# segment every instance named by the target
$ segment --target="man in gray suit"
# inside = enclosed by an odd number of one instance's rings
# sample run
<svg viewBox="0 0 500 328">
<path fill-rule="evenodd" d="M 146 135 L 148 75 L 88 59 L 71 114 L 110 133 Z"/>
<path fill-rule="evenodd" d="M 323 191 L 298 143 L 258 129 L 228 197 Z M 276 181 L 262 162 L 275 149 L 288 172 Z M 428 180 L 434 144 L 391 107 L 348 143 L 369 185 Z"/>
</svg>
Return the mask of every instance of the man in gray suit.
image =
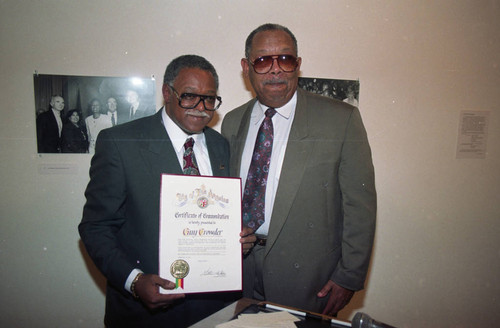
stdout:
<svg viewBox="0 0 500 328">
<path fill-rule="evenodd" d="M 258 240 L 244 259 L 244 296 L 275 302 L 333 316 L 348 303 L 356 291 L 364 287 L 375 232 L 376 198 L 371 152 L 358 108 L 342 102 L 297 89 L 301 60 L 298 56 L 296 38 L 287 28 L 274 24 L 265 24 L 252 32 L 247 38 L 245 56 L 241 61 L 244 76 L 248 78 L 256 94 L 256 98 L 226 114 L 222 124 L 222 134 L 229 140 L 231 152 L 231 175 L 240 176 L 245 184 L 243 195 L 243 219 L 246 225 L 254 228 Z M 270 157 L 260 151 L 267 147 L 273 148 Z"/>
<path fill-rule="evenodd" d="M 89 255 L 107 279 L 105 322 L 106 327 L 186 327 L 223 307 L 226 301 L 231 301 L 233 296 L 226 293 L 215 294 L 167 295 L 159 293 L 159 288 L 174 289 L 175 283 L 162 278 L 158 274 L 160 183 L 161 173 L 188 174 L 183 158 L 192 148 L 200 175 L 229 176 L 229 149 L 227 141 L 217 132 L 207 127 L 221 101 L 217 95 L 218 85 L 217 73 L 211 64 L 203 58 L 195 55 L 177 57 L 167 66 L 162 90 L 165 106 L 154 115 L 142 118 L 101 131 L 97 140 L 96 151 L 91 163 L 89 183 L 85 193 L 87 199 L 79 229 L 82 240 Z M 254 240 L 249 237 L 240 239 L 244 247 Z M 194 146 L 184 147 L 194 139 Z"/>
</svg>

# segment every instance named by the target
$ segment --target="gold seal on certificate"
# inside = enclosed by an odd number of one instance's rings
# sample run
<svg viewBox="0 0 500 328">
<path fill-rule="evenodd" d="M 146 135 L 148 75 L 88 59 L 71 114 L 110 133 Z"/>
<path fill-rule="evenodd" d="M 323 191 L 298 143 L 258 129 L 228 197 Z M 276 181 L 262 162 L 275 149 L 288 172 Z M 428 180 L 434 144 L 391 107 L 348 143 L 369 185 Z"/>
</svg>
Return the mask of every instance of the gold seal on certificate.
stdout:
<svg viewBox="0 0 500 328">
<path fill-rule="evenodd" d="M 161 180 L 159 258 L 159 276 L 175 283 L 176 287 L 172 289 L 159 288 L 162 294 L 215 292 L 224 291 L 236 291 L 242 289 L 242 252 L 239 235 L 242 229 L 241 212 L 241 179 L 204 176 L 198 176 L 163 174 Z"/>
<path fill-rule="evenodd" d="M 189 271 L 189 264 L 184 260 L 179 259 L 173 262 L 170 268 L 170 271 L 173 277 L 180 279 L 184 278 L 188 275 Z"/>
<path fill-rule="evenodd" d="M 198 207 L 202 209 L 207 207 L 209 203 L 209 199 L 208 201 L 207 197 L 200 197 L 197 199 L 197 203 Z"/>
</svg>

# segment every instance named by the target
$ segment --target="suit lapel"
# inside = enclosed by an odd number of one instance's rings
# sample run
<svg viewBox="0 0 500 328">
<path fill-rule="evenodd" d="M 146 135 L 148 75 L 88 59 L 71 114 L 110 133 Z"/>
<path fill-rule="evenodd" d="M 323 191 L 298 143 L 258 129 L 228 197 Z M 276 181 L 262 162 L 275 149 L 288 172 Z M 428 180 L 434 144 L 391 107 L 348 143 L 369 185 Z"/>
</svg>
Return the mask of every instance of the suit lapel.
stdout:
<svg viewBox="0 0 500 328">
<path fill-rule="evenodd" d="M 224 159 L 227 159 L 228 154 L 225 154 L 223 149 L 217 142 L 213 137 L 214 131 L 208 128 L 205 131 L 205 136 L 207 145 L 207 149 L 209 154 L 210 160 L 213 176 L 227 176 L 228 174 L 227 162 L 224 162 Z"/>
<path fill-rule="evenodd" d="M 153 119 L 149 121 L 150 126 L 142 137 L 147 142 L 141 152 L 144 159 L 149 165 L 152 176 L 158 176 L 163 173 L 176 174 L 183 174 L 183 172 L 171 141 L 165 129 L 160 111 L 151 118 Z M 228 156 L 213 137 L 214 130 L 207 130 L 205 134 L 212 170 L 214 176 L 227 176 L 228 172 L 227 163 L 223 161 Z"/>
<path fill-rule="evenodd" d="M 248 133 L 251 115 L 256 99 L 254 101 L 250 101 L 244 114 L 240 122 L 240 126 L 238 127 L 236 136 L 232 135 L 231 137 L 230 144 L 232 145 L 231 152 L 232 150 L 230 165 L 231 172 L 231 176 L 240 176 L 241 159 L 245 144 L 246 138 Z M 241 182 L 245 185 L 245 179 Z"/>
<path fill-rule="evenodd" d="M 279 181 L 279 185 L 276 193 L 266 249 L 266 255 L 269 252 L 281 231 L 285 223 L 291 208 L 295 200 L 296 194 L 302 181 L 307 161 L 305 159 L 309 158 L 312 148 L 307 141 L 308 129 L 307 101 L 305 96 L 299 89 L 296 109 L 293 123 L 291 128 Z"/>
<path fill-rule="evenodd" d="M 144 140 L 147 142 L 145 146 L 142 150 L 142 154 L 145 160 L 149 165 L 153 177 L 154 176 L 158 176 L 163 173 L 182 174 L 182 168 L 181 168 L 170 139 L 164 127 L 161 117 L 161 110 L 151 118 L 154 118 L 148 122 L 150 122 L 150 127 L 144 135 Z"/>
</svg>

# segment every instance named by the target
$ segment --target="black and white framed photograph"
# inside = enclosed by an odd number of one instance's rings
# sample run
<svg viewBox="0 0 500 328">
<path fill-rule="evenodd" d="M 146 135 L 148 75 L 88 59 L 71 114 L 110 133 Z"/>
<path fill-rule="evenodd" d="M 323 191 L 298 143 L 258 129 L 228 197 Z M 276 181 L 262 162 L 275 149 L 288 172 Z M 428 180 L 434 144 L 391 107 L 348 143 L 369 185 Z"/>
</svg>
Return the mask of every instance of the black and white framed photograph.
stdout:
<svg viewBox="0 0 500 328">
<path fill-rule="evenodd" d="M 341 100 L 350 104 L 356 107 L 359 107 L 359 93 L 360 85 L 358 80 L 351 80 L 329 79 L 319 78 L 303 77 L 299 77 L 299 81 L 298 83 L 299 87 L 307 91 L 328 97 Z"/>
<path fill-rule="evenodd" d="M 155 83 L 154 78 L 121 77 L 76 76 L 36 74 L 34 76 L 35 109 L 37 136 L 37 145 L 38 153 L 94 153 L 97 136 L 101 130 L 139 118 L 151 115 L 156 112 L 155 95 Z"/>
</svg>

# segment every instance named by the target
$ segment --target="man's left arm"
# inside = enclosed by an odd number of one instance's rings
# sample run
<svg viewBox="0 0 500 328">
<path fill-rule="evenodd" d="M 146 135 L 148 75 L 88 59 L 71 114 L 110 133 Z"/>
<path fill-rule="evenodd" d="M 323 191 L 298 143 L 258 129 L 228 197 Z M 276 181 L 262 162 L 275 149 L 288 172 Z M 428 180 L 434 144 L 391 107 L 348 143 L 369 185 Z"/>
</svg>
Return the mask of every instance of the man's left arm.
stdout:
<svg viewBox="0 0 500 328">
<path fill-rule="evenodd" d="M 356 107 L 352 112 L 348 123 L 341 158 L 339 170 L 339 181 L 343 202 L 343 211 L 342 256 L 329 280 L 318 294 L 318 297 L 324 297 L 329 293 L 329 301 L 323 313 L 328 314 L 335 314 L 347 305 L 355 291 L 363 289 L 372 250 L 375 229 L 376 211 L 376 196 L 374 178 L 374 170 L 372 162 L 371 152 L 366 133 L 359 111 Z"/>
</svg>

